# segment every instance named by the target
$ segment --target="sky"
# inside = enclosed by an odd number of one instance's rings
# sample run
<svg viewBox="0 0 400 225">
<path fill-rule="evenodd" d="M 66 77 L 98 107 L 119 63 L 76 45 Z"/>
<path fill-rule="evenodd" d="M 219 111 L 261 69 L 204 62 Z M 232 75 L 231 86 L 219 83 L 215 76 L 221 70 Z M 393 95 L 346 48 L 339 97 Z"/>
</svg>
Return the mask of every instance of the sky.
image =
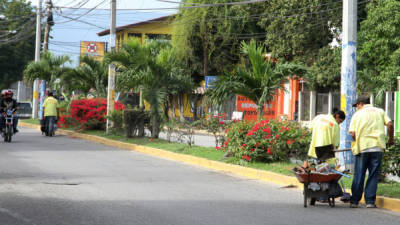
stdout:
<svg viewBox="0 0 400 225">
<path fill-rule="evenodd" d="M 104 10 L 110 8 L 109 0 L 89 0 L 80 10 L 62 8 L 64 6 L 71 7 L 75 7 L 80 2 L 84 2 L 84 0 L 53 0 L 53 4 L 55 8 L 53 12 L 55 24 L 52 28 L 49 44 L 50 51 L 57 55 L 69 55 L 73 61 L 71 65 L 77 65 L 80 51 L 80 41 L 98 41 L 109 42 L 109 36 L 98 37 L 97 33 L 110 27 L 110 19 L 109 10 Z M 117 0 L 117 9 L 125 9 L 123 10 L 117 10 L 117 26 L 120 26 L 147 20 L 176 13 L 176 10 L 146 10 L 142 11 L 138 10 L 125 10 L 128 9 L 142 9 L 165 8 L 175 8 L 180 4 L 162 2 L 155 0 Z M 33 6 L 37 6 L 37 0 L 31 0 Z M 98 6 L 96 9 L 88 13 L 88 9 Z M 71 18 L 77 18 L 79 21 L 69 19 Z M 61 8 L 57 8 L 59 5 Z M 87 22 L 91 24 L 83 23 Z M 82 15 L 87 13 L 87 15 Z"/>
</svg>

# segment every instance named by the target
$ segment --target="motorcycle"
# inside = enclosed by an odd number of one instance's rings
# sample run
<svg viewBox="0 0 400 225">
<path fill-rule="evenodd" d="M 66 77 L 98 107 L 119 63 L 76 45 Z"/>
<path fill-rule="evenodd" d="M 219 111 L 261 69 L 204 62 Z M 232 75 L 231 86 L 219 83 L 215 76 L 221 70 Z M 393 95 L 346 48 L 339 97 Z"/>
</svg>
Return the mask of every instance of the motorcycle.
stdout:
<svg viewBox="0 0 400 225">
<path fill-rule="evenodd" d="M 14 114 L 13 110 L 6 110 L 8 111 L 4 112 L 3 113 L 5 120 L 5 125 L 4 130 L 2 133 L 3 139 L 4 137 L 4 142 L 11 142 L 13 134 L 14 134 L 13 122 L 14 118 Z"/>
</svg>

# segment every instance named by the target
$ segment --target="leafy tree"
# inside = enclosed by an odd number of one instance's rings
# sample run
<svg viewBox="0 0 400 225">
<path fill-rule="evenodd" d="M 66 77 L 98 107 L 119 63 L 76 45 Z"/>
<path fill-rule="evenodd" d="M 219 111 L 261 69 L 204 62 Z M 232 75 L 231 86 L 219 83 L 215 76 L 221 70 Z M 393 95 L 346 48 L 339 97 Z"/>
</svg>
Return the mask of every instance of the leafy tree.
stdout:
<svg viewBox="0 0 400 225">
<path fill-rule="evenodd" d="M 34 59 L 35 43 L 35 19 L 32 6 L 25 0 L 0 0 L 0 15 L 5 18 L 0 18 L 0 89 L 8 88 L 10 84 L 21 79 L 23 75 L 23 71 L 27 63 Z"/>
<path fill-rule="evenodd" d="M 42 54 L 40 62 L 33 62 L 35 61 L 30 62 L 24 71 L 24 80 L 31 84 L 35 79 L 47 80 L 48 84 L 51 89 L 62 89 L 57 84 L 59 78 L 60 82 L 69 72 L 72 69 L 64 66 L 66 63 L 70 62 L 69 56 L 55 56 L 50 52 L 46 52 Z"/>
<path fill-rule="evenodd" d="M 322 92 L 330 90 L 330 91 L 335 90 L 340 90 L 341 80 L 341 47 L 333 47 L 327 46 L 320 49 L 317 56 L 315 61 L 310 68 L 309 72 L 305 76 L 307 83 L 313 90 L 322 91 Z"/>
<path fill-rule="evenodd" d="M 257 20 L 254 20 L 251 16 L 252 13 L 258 14 L 258 8 L 255 6 L 220 6 L 218 7 L 211 7 L 188 9 L 181 9 L 174 20 L 174 34 L 172 38 L 173 45 L 177 50 L 178 56 L 185 60 L 186 64 L 197 83 L 205 78 L 202 76 L 222 74 L 226 70 L 231 70 L 235 64 L 239 62 L 240 50 L 240 42 L 263 32 L 257 24 Z M 232 0 L 184 0 L 185 5 L 189 6 L 191 3 L 198 4 L 223 3 L 232 2 Z M 261 3 L 249 4 L 259 6 Z"/>
<path fill-rule="evenodd" d="M 367 92 L 382 93 L 389 90 L 394 90 L 396 86 L 396 78 L 400 73 L 400 40 L 398 36 L 400 29 L 400 2 L 395 0 L 388 0 L 384 1 L 374 1 L 367 5 L 367 17 L 361 24 L 359 35 L 359 39 L 358 74 L 357 72 L 358 83 L 357 87 L 359 92 Z"/>
<path fill-rule="evenodd" d="M 294 1 L 280 0 L 272 0 L 265 3 L 263 14 L 260 17 L 259 25 L 266 31 L 266 38 L 265 43 L 269 51 L 272 51 L 274 57 L 279 58 L 284 58 L 288 60 L 298 59 L 310 66 L 314 61 L 316 56 L 320 49 L 331 43 L 334 37 L 338 36 L 341 27 L 342 1 L 332 0 L 298 0 Z"/>
<path fill-rule="evenodd" d="M 283 88 L 282 83 L 286 80 L 288 76 L 296 75 L 301 76 L 306 72 L 306 68 L 297 64 L 291 63 L 278 63 L 266 58 L 264 54 L 265 50 L 264 45 L 259 45 L 253 40 L 248 44 L 242 41 L 242 52 L 248 56 L 248 63 L 236 67 L 233 74 L 227 73 L 219 78 L 215 83 L 211 91 L 206 92 L 212 103 L 220 105 L 230 96 L 235 94 L 242 95 L 250 99 L 257 105 L 258 115 L 258 120 L 262 119 L 265 104 L 272 101 L 278 90 Z"/>
</svg>

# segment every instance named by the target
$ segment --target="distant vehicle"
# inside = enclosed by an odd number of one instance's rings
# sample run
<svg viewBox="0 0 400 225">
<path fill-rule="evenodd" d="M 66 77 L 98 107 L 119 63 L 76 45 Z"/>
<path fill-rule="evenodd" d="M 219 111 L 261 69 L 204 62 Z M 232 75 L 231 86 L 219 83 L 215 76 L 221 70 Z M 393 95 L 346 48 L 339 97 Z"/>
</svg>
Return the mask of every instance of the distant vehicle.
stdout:
<svg viewBox="0 0 400 225">
<path fill-rule="evenodd" d="M 32 106 L 31 102 L 19 102 L 19 110 L 17 112 L 17 116 L 18 114 L 19 118 L 31 118 L 32 116 Z"/>
</svg>

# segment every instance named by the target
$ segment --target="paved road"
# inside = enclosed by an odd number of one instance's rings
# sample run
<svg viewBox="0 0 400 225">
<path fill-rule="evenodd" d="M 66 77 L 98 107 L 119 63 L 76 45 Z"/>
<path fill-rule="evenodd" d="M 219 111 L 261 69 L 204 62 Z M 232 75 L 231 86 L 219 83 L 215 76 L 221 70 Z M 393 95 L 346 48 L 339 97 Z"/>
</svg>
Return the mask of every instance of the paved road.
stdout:
<svg viewBox="0 0 400 225">
<path fill-rule="evenodd" d="M 378 209 L 351 209 L 346 205 L 340 204 L 335 208 L 330 208 L 326 205 L 320 205 L 306 209 L 302 207 L 302 193 L 296 189 L 284 189 L 275 185 L 228 175 L 197 167 L 152 157 L 129 151 L 115 149 L 81 140 L 62 136 L 50 138 L 40 136 L 37 130 L 23 129 L 21 133 L 15 137 L 15 142 L 10 144 L 0 143 L 0 225 L 179 225 L 276 225 L 285 224 L 318 225 L 322 224 L 349 225 L 360 224 L 365 225 L 400 224 L 400 214 Z"/>
</svg>

